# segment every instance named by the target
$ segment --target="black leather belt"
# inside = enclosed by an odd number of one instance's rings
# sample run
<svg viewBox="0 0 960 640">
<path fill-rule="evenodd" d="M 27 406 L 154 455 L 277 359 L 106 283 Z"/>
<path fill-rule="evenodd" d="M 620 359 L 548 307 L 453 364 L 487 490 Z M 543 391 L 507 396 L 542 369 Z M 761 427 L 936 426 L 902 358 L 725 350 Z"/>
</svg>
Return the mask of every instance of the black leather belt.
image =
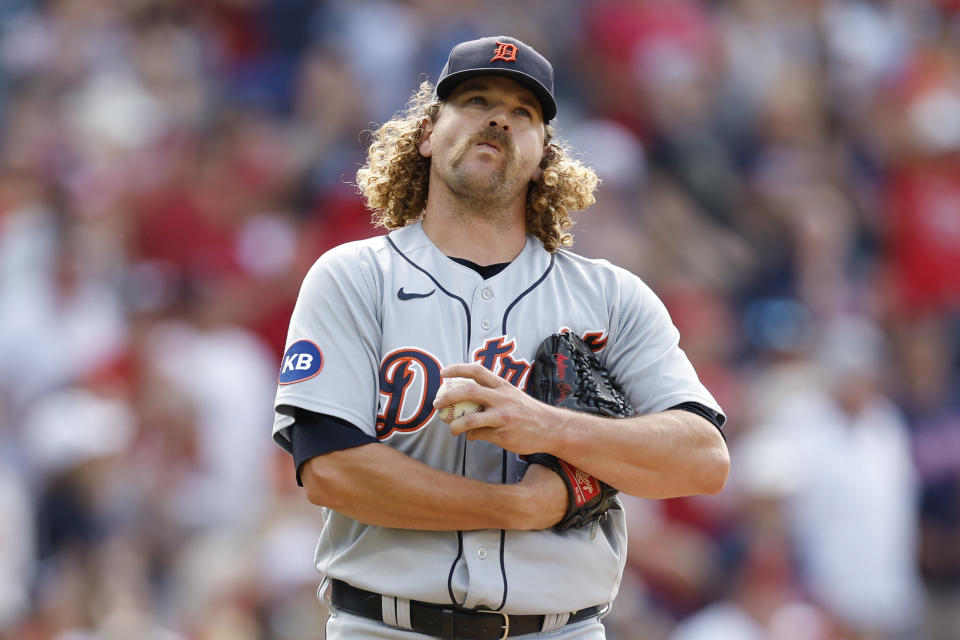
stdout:
<svg viewBox="0 0 960 640">
<path fill-rule="evenodd" d="M 413 631 L 449 640 L 493 640 L 540 632 L 542 627 L 545 615 L 510 615 L 500 612 L 466 609 L 410 600 L 410 622 Z M 332 580 L 331 601 L 334 606 L 348 612 L 383 622 L 381 598 L 379 594 L 360 589 L 339 580 Z M 598 605 L 572 613 L 566 624 L 570 624 L 596 616 L 602 612 L 604 606 Z"/>
</svg>

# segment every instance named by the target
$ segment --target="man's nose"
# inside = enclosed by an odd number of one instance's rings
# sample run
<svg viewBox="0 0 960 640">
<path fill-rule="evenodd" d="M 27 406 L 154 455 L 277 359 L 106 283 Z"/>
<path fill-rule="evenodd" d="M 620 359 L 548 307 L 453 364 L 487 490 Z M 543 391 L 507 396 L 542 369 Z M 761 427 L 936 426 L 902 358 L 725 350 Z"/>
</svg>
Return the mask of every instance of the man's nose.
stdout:
<svg viewBox="0 0 960 640">
<path fill-rule="evenodd" d="M 508 132 L 510 128 L 509 124 L 505 116 L 499 116 L 495 118 L 492 118 L 489 122 L 489 126 L 495 128 L 502 128 L 504 132 Z"/>
</svg>

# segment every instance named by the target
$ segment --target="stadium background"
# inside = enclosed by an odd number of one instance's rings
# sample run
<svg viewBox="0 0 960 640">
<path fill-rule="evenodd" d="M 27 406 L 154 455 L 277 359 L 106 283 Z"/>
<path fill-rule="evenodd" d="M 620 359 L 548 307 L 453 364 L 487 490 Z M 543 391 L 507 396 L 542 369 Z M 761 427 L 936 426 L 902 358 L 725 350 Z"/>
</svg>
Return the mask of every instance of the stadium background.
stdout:
<svg viewBox="0 0 960 640">
<path fill-rule="evenodd" d="M 450 45 L 466 38 L 508 32 L 537 47 L 556 64 L 560 135 L 582 152 L 604 181 L 596 206 L 578 218 L 576 251 L 607 258 L 642 275 L 664 299 L 683 335 L 682 345 L 729 415 L 730 483 L 719 497 L 631 502 L 631 546 L 623 590 L 607 623 L 611 639 L 960 638 L 960 20 L 957 2 L 926 0 L 534 0 L 530 2 L 413 0 L 5 0 L 0 3 L 0 637 L 23 639 L 301 639 L 321 637 L 322 617 L 311 560 L 320 517 L 295 484 L 290 462 L 270 441 L 271 401 L 287 320 L 300 280 L 317 255 L 338 243 L 371 234 L 369 218 L 350 183 L 364 151 L 363 131 L 401 107 L 423 71 L 434 79 Z M 799 451 L 795 439 L 812 420 L 824 428 Z"/>
</svg>

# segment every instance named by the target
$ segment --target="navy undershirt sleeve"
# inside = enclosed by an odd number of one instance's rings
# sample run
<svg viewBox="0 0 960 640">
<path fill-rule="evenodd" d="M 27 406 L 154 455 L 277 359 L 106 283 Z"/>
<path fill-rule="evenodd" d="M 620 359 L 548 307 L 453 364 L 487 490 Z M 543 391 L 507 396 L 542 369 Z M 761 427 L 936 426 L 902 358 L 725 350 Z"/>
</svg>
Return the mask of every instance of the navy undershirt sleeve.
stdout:
<svg viewBox="0 0 960 640">
<path fill-rule="evenodd" d="M 716 426 L 725 440 L 725 435 L 723 432 L 722 427 L 725 421 L 725 416 L 700 403 L 691 401 L 678 404 L 670 408 L 670 410 L 682 410 L 690 412 L 700 416 L 704 418 Z"/>
<path fill-rule="evenodd" d="M 321 414 L 300 408 L 294 408 L 294 423 L 291 429 L 291 444 L 295 466 L 297 483 L 302 487 L 301 476 L 302 464 L 315 456 L 366 444 L 379 442 L 376 438 L 365 433 L 349 422 L 326 414 Z"/>
</svg>

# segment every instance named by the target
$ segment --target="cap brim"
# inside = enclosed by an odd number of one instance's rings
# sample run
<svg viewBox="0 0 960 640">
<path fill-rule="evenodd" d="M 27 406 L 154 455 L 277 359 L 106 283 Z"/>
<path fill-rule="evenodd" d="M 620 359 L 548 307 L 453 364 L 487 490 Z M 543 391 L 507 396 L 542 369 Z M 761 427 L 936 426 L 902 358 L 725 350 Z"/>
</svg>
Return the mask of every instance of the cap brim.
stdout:
<svg viewBox="0 0 960 640">
<path fill-rule="evenodd" d="M 492 68 L 470 69 L 452 73 L 443 78 L 437 85 L 436 90 L 437 97 L 443 100 L 447 99 L 456 87 L 468 78 L 486 75 L 499 75 L 515 81 L 529 89 L 537 98 L 541 106 L 544 121 L 552 120 L 557 115 L 557 105 L 553 97 L 544 85 L 531 76 L 523 72 L 497 67 Z"/>
</svg>

